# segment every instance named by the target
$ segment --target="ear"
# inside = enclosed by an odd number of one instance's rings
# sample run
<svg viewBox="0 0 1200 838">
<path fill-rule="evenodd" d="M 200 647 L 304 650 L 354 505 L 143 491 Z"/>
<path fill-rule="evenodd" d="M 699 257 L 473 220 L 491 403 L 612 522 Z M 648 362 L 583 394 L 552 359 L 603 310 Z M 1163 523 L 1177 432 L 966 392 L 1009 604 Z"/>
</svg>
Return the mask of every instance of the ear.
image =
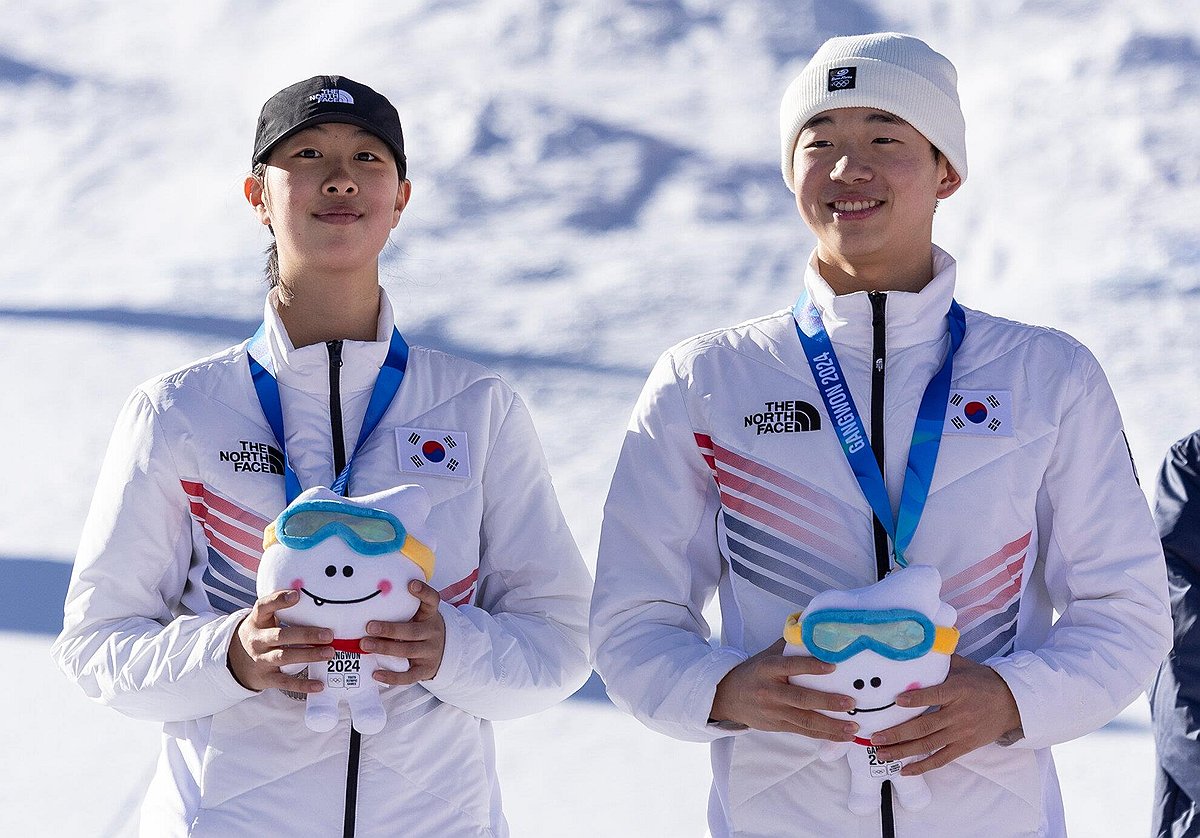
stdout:
<svg viewBox="0 0 1200 838">
<path fill-rule="evenodd" d="M 943 155 L 941 163 L 946 168 L 939 182 L 936 196 L 939 200 L 949 197 L 955 193 L 962 184 L 962 179 L 954 168 L 947 159 Z"/>
<path fill-rule="evenodd" d="M 392 225 L 393 230 L 398 225 L 401 215 L 407 204 L 411 196 L 411 181 L 405 179 L 400 182 L 398 190 L 394 209 Z"/>
<path fill-rule="evenodd" d="M 249 175 L 244 179 L 244 195 L 263 225 L 270 226 L 271 222 L 265 202 L 263 183 L 256 177 Z"/>
</svg>

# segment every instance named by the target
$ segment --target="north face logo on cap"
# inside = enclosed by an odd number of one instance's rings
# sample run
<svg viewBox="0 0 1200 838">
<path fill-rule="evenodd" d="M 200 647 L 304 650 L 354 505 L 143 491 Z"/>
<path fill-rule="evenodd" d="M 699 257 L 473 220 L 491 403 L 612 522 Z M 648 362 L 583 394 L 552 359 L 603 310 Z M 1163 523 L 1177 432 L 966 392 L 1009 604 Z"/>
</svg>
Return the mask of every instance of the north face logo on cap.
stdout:
<svg viewBox="0 0 1200 838">
<path fill-rule="evenodd" d="M 349 92 L 338 89 L 322 89 L 321 91 L 308 97 L 309 101 L 321 103 L 333 103 L 354 104 L 354 98 Z"/>
<path fill-rule="evenodd" d="M 849 67 L 831 68 L 828 72 L 828 91 L 834 91 L 854 89 L 856 80 L 856 67 L 853 66 Z"/>
</svg>

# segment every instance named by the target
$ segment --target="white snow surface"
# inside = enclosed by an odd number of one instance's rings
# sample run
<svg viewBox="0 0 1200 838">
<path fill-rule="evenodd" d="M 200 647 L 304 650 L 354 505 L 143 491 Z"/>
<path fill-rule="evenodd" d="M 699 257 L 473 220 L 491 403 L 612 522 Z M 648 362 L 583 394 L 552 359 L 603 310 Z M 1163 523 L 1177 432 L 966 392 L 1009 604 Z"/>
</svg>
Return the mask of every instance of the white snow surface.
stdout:
<svg viewBox="0 0 1200 838">
<path fill-rule="evenodd" d="M 959 299 L 970 307 L 1063 329 L 1089 344 L 1110 375 L 1148 492 L 1167 445 L 1200 424 L 1196 324 L 1200 308 L 1200 235 L 1189 207 L 1200 203 L 1200 157 L 1191 149 L 1200 119 L 1200 8 L 1194 0 L 905 0 L 429 0 L 401 3 L 234 2 L 174 3 L 0 2 L 0 158 L 7 163 L 0 315 L 6 359 L 0 369 L 1 465 L 9 483 L 0 520 L 0 562 L 70 562 L 116 410 L 136 383 L 252 332 L 261 306 L 261 250 L 269 241 L 241 197 L 258 107 L 273 91 L 311 74 L 336 73 L 365 81 L 392 97 L 404 122 L 414 197 L 384 257 L 383 273 L 406 335 L 497 367 L 526 396 L 539 426 L 567 517 L 589 562 L 594 561 L 602 502 L 630 407 L 657 353 L 687 336 L 792 303 L 812 242 L 779 175 L 777 108 L 780 94 L 818 44 L 829 35 L 894 29 L 922 36 L 957 63 L 967 124 L 971 178 L 939 211 L 934 238 L 959 259 Z M 702 835 L 708 779 L 707 748 L 661 738 L 593 696 L 498 727 L 499 770 L 516 836 Z M 0 704 L 0 835 L 129 835 L 157 744 L 156 728 L 90 704 L 48 662 L 49 635 L 31 625 L 4 625 L 0 645 L 18 676 Z M 1153 757 L 1146 704 L 1141 701 L 1103 730 L 1056 750 L 1073 835 L 1140 836 L 1148 829 Z"/>
</svg>

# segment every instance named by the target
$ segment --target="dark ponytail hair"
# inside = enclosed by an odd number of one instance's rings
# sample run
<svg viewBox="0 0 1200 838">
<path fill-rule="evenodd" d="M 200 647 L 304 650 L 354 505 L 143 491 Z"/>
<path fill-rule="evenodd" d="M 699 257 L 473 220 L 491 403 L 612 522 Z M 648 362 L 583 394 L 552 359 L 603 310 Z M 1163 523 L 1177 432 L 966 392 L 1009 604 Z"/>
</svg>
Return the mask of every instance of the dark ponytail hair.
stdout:
<svg viewBox="0 0 1200 838">
<path fill-rule="evenodd" d="M 271 230 L 272 240 L 264 252 L 267 259 L 263 270 L 263 274 L 270 288 L 277 288 L 280 283 L 280 275 L 277 245 L 274 239 L 273 229 Z M 265 187 L 265 181 L 266 163 L 260 162 L 253 165 L 251 174 Z"/>
</svg>

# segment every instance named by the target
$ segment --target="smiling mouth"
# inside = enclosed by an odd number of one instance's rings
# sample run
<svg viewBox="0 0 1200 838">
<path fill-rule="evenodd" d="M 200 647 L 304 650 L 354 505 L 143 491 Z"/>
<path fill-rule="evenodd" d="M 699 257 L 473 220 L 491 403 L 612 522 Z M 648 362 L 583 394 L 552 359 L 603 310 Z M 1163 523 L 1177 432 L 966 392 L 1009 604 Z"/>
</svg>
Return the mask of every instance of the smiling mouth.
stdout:
<svg viewBox="0 0 1200 838">
<path fill-rule="evenodd" d="M 866 211 L 880 206 L 883 202 L 879 200 L 860 200 L 858 201 L 833 201 L 828 205 L 837 213 L 852 213 Z"/>
<path fill-rule="evenodd" d="M 368 595 L 355 599 L 339 600 L 319 597 L 303 588 L 299 590 L 310 597 L 318 607 L 327 604 L 352 604 L 362 602 L 370 599 L 382 593 L 380 589 Z"/>
<path fill-rule="evenodd" d="M 883 706 L 874 708 L 857 708 L 846 711 L 850 715 L 855 715 L 859 713 L 877 712 L 895 706 L 895 702 L 893 702 Z"/>
</svg>

